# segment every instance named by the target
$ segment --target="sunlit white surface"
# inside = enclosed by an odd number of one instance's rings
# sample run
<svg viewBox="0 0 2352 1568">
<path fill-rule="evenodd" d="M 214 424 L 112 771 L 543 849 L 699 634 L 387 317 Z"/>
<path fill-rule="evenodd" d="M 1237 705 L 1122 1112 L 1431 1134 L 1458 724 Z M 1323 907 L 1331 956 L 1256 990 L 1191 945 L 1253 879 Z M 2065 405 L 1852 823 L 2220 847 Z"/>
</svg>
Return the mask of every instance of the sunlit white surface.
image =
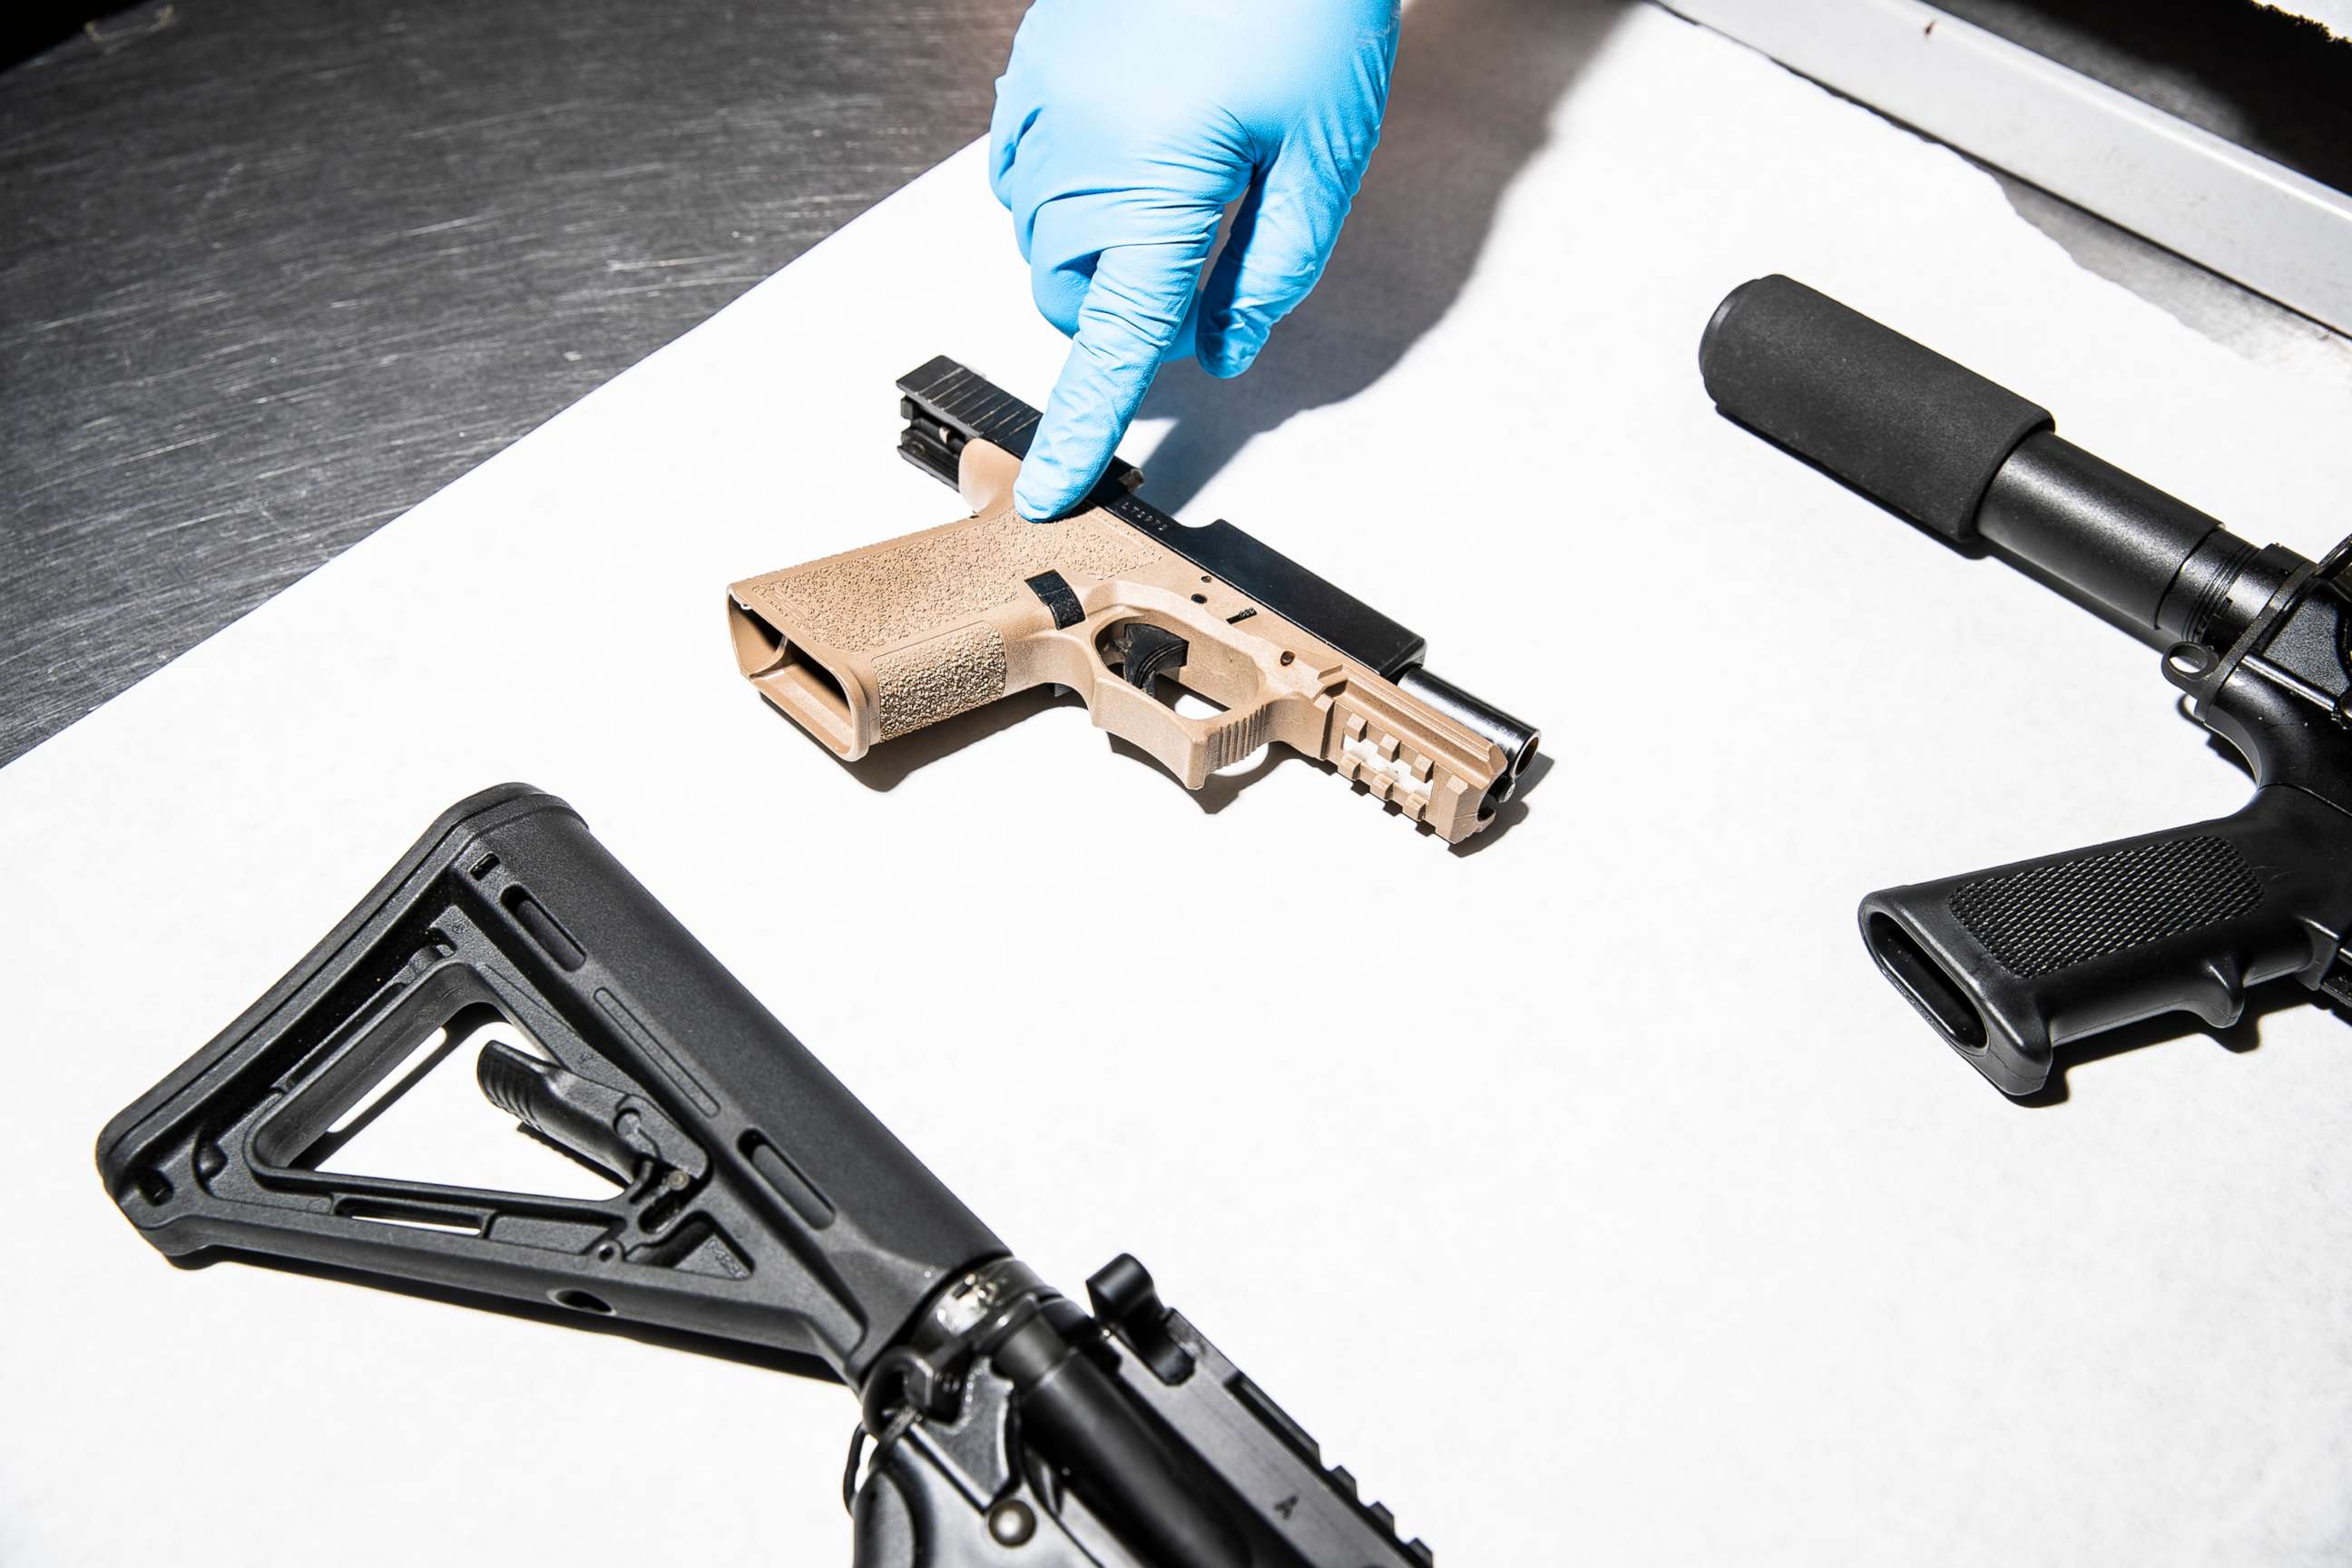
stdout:
<svg viewBox="0 0 2352 1568">
<path fill-rule="evenodd" d="M 2319 551 L 2347 524 L 2352 405 L 2221 351 L 2069 261 L 1965 162 L 1656 10 L 1415 6 L 1391 130 L 1328 285 L 1239 384 L 1172 372 L 1132 450 L 1192 519 L 1227 515 L 1428 634 L 1437 669 L 1543 724 L 1553 764 L 1509 832 L 1456 858 L 1301 762 L 1277 764 L 1213 813 L 1062 706 L 857 778 L 761 706 L 734 674 L 719 608 L 728 581 L 948 519 L 953 498 L 895 458 L 894 376 L 941 351 L 1034 395 L 1058 363 L 973 152 L 948 163 L 690 335 L 0 775 L 0 984 L 9 1000 L 12 1263 L 0 1290 L 0 1559 L 50 1563 L 846 1563 L 838 1469 L 855 1407 L 842 1391 L 666 1350 L 240 1266 L 170 1269 L 115 1213 L 89 1163 L 96 1130 L 268 987 L 453 799 L 515 776 L 567 795 L 621 858 L 1029 1261 L 1068 1289 L 1121 1248 L 1449 1563 L 2341 1562 L 2352 1540 L 2352 1036 L 2312 1008 L 2273 1013 L 2242 1055 L 2195 1035 L 2077 1068 L 2063 1105 L 2014 1107 L 1949 1055 L 1869 967 L 1851 921 L 1864 890 L 2223 812 L 2248 786 L 2174 716 L 2152 654 L 2009 572 L 1963 561 L 1714 415 L 1695 370 L 1699 330 L 1733 283 L 1790 272 L 2056 408 L 2067 436 L 2265 539 Z M 1148 956 L 1114 939 L 1138 902 L 1180 939 Z"/>
</svg>

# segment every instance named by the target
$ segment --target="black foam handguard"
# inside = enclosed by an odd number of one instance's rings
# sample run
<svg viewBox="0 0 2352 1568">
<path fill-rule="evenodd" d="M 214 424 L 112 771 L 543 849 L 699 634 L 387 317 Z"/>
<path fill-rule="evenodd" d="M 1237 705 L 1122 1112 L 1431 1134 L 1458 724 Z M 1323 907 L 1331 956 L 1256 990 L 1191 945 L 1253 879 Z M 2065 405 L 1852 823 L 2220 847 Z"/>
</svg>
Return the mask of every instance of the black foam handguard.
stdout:
<svg viewBox="0 0 2352 1568">
<path fill-rule="evenodd" d="M 1703 383 L 1724 412 L 1826 468 L 1876 500 L 1961 545 L 1973 544 L 1978 506 L 2000 466 L 2028 435 L 2055 428 L 2050 412 L 1793 279 L 1777 274 L 1743 283 L 1720 303 L 1701 342 Z"/>
<path fill-rule="evenodd" d="M 2007 1094 L 2027 1096 L 2045 1087 L 2058 1046 L 2148 1016 L 2186 1010 L 2218 1028 L 2238 1020 L 2248 986 L 2284 977 L 2352 1002 L 2345 942 L 2352 910 L 2352 541 L 2315 564 L 2278 545 L 2258 550 L 2207 516 L 2059 438 L 2045 410 L 1803 285 L 1776 275 L 1739 286 L 1720 305 L 1701 341 L 1702 378 L 1722 411 L 1971 553 L 1998 553 L 2164 650 L 2162 668 L 2194 718 L 2240 753 L 2259 787 L 2248 805 L 2228 817 L 1869 895 L 1859 910 L 1863 936 L 1880 968 L 1955 1048 Z"/>
</svg>

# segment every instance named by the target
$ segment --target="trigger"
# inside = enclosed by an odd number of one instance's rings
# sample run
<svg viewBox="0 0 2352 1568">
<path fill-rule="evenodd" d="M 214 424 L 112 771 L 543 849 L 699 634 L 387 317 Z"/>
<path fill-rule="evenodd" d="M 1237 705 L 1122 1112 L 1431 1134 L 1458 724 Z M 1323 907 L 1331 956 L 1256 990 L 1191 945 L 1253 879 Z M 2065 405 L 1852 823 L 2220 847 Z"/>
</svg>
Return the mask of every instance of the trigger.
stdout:
<svg viewBox="0 0 2352 1568">
<path fill-rule="evenodd" d="M 1135 621 L 1123 627 L 1117 641 L 1121 656 L 1121 672 L 1128 684 L 1149 691 L 1158 678 L 1183 666 L 1190 653 L 1187 640 L 1150 623 Z"/>
</svg>

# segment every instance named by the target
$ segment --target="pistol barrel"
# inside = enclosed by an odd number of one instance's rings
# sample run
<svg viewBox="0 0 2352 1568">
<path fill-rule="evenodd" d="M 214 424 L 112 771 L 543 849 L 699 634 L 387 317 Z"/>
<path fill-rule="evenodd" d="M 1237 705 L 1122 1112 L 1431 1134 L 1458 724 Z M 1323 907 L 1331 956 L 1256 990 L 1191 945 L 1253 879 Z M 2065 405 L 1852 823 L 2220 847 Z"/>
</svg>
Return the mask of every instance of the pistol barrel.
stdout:
<svg viewBox="0 0 2352 1568">
<path fill-rule="evenodd" d="M 1536 728 L 1428 670 L 1424 666 L 1414 665 L 1396 678 L 1397 686 L 1503 748 L 1508 763 L 1488 792 L 1486 803 L 1489 808 L 1510 798 L 1524 770 L 1538 750 L 1541 735 Z"/>
</svg>

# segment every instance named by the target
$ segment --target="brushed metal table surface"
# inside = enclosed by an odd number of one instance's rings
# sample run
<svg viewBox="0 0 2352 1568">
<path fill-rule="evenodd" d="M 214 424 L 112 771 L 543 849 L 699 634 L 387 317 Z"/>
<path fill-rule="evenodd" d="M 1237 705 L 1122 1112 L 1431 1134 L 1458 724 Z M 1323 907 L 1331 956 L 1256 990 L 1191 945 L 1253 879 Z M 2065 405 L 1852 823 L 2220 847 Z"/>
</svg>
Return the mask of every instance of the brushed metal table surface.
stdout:
<svg viewBox="0 0 2352 1568">
<path fill-rule="evenodd" d="M 992 81 L 1025 0 L 170 0 L 83 20 L 88 5 L 26 0 L 0 18 L 0 764 L 25 752 L 689 327 L 985 128 Z M 2104 0 L 1950 0 L 1986 25 L 2327 178 L 2345 174 L 2344 44 L 2301 58 L 2212 42 L 2294 24 Z M 2352 379 L 2352 342 L 2004 175 L 2018 211 L 2095 269 L 2253 358 L 2295 357 L 2336 380 Z"/>
<path fill-rule="evenodd" d="M 173 0 L 58 26 L 65 41 L 0 71 L 0 763 L 20 754 L 694 324 L 983 130 L 1021 0 Z"/>
</svg>

